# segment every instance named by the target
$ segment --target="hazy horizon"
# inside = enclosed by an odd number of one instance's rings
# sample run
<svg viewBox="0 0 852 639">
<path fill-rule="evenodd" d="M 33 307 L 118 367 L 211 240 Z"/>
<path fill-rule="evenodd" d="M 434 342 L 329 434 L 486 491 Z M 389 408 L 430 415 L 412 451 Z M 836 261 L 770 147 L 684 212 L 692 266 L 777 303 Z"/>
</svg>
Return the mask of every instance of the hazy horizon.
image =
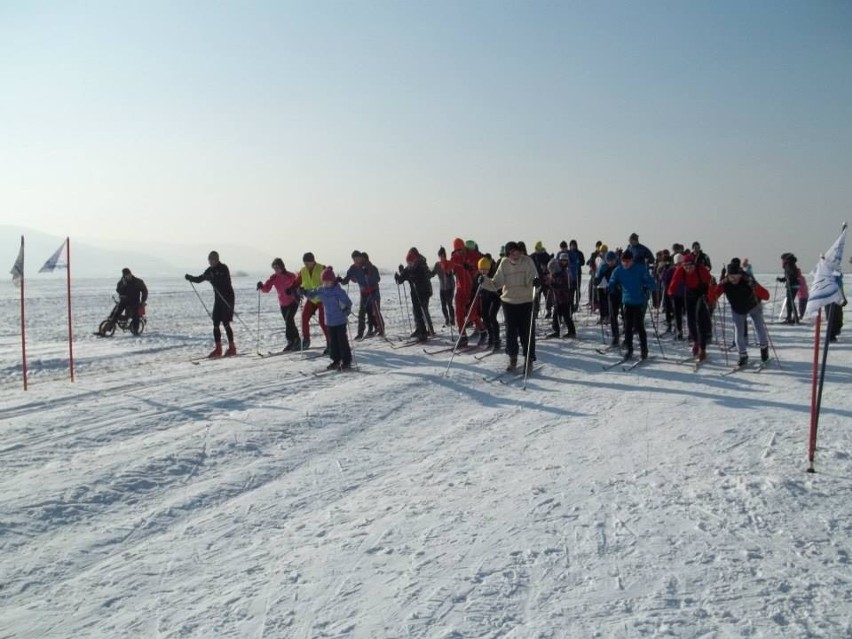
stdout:
<svg viewBox="0 0 852 639">
<path fill-rule="evenodd" d="M 833 241 L 850 210 L 852 162 L 852 2 L 574 2 L 496 3 L 296 2 L 114 4 L 108 2 L 35 4 L 13 0 L 0 7 L 0 65 L 6 90 L 0 109 L 4 143 L 0 152 L 2 223 L 119 247 L 163 242 L 213 248 L 234 244 L 255 250 L 262 267 L 275 255 L 296 266 L 308 249 L 322 262 L 345 265 L 353 248 L 368 251 L 376 264 L 392 269 L 414 245 L 430 259 L 459 235 L 494 253 L 509 239 L 542 240 L 551 252 L 562 239 L 576 239 L 586 255 L 596 240 L 623 247 L 632 231 L 653 250 L 699 240 L 718 268 L 734 255 L 750 258 L 758 270 L 776 270 L 781 252 L 793 251 L 807 270 Z M 188 263 L 204 264 L 204 255 L 184 255 Z"/>
</svg>

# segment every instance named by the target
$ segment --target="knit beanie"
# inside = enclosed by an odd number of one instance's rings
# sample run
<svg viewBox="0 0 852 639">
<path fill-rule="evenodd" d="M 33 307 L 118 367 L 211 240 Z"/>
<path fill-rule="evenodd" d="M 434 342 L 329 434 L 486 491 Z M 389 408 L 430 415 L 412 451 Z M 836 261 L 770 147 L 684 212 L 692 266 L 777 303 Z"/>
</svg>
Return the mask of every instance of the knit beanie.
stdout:
<svg viewBox="0 0 852 639">
<path fill-rule="evenodd" d="M 328 266 L 323 269 L 321 276 L 321 282 L 332 282 L 336 281 L 336 276 L 331 266 Z"/>
</svg>

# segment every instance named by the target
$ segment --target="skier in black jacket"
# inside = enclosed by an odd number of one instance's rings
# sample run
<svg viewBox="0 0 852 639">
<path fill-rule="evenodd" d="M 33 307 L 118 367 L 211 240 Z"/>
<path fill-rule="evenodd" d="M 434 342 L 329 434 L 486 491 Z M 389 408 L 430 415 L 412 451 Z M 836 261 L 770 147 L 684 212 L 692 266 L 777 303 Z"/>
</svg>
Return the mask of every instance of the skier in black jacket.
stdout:
<svg viewBox="0 0 852 639">
<path fill-rule="evenodd" d="M 398 273 L 394 275 L 397 285 L 407 280 L 410 284 L 412 308 L 415 322 L 415 329 L 411 336 L 419 341 L 425 341 L 429 335 L 435 335 L 429 311 L 429 302 L 432 294 L 431 273 L 425 259 L 416 248 L 412 247 L 406 255 L 406 266 L 400 265 Z"/>
<path fill-rule="evenodd" d="M 215 347 L 208 357 L 214 358 L 222 356 L 221 335 L 220 324 L 224 325 L 225 331 L 229 344 L 224 356 L 233 356 L 237 354 L 231 323 L 233 319 L 235 299 L 228 266 L 219 261 L 219 252 L 211 251 L 208 257 L 209 267 L 199 276 L 185 275 L 187 281 L 198 283 L 209 281 L 213 287 L 215 295 L 215 299 L 211 317 L 214 326 L 213 331 Z"/>
</svg>

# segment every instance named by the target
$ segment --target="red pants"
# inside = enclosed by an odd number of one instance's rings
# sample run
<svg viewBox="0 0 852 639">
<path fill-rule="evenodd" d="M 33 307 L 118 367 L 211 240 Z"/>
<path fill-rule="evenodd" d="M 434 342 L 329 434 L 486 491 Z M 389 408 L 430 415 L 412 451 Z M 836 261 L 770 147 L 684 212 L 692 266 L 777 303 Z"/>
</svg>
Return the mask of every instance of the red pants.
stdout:
<svg viewBox="0 0 852 639">
<path fill-rule="evenodd" d="M 309 329 L 310 321 L 316 311 L 319 310 L 319 325 L 327 341 L 328 339 L 328 333 L 325 321 L 324 309 L 321 302 L 315 303 L 308 299 L 303 306 L 302 321 L 302 334 L 303 338 L 310 339 L 310 333 Z"/>
<path fill-rule="evenodd" d="M 459 332 L 463 333 L 465 329 L 465 321 L 468 311 L 470 311 L 469 322 L 473 323 L 477 331 L 481 331 L 485 330 L 485 326 L 481 319 L 478 307 L 479 301 L 477 300 L 472 309 L 469 308 L 468 303 L 470 297 L 469 293 L 466 294 L 456 295 L 455 302 L 455 308 L 456 320 Z"/>
</svg>

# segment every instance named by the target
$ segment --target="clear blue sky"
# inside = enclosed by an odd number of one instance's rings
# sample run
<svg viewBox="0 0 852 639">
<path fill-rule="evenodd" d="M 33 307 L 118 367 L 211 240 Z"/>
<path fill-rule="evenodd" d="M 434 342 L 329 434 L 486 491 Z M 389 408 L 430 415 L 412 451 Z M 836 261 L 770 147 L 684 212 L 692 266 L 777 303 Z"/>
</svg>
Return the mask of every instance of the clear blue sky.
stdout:
<svg viewBox="0 0 852 639">
<path fill-rule="evenodd" d="M 413 244 L 430 256 L 458 235 L 495 252 L 507 239 L 542 240 L 552 251 L 561 239 L 577 238 L 585 251 L 598 239 L 620 246 L 634 230 L 653 250 L 699 239 L 718 266 L 733 255 L 750 256 L 760 271 L 775 268 L 781 251 L 794 251 L 805 268 L 833 241 L 852 204 L 852 1 L 431 2 L 17 2 L 0 2 L 0 210 L 3 222 L 88 240 L 245 244 L 297 266 L 303 252 L 311 249 L 322 262 L 344 265 L 352 249 L 367 250 L 378 264 L 394 266 Z"/>
</svg>

